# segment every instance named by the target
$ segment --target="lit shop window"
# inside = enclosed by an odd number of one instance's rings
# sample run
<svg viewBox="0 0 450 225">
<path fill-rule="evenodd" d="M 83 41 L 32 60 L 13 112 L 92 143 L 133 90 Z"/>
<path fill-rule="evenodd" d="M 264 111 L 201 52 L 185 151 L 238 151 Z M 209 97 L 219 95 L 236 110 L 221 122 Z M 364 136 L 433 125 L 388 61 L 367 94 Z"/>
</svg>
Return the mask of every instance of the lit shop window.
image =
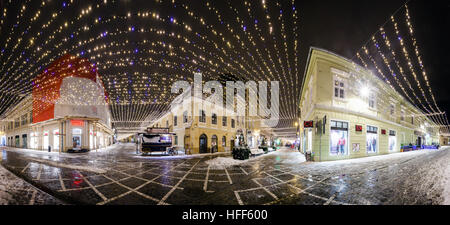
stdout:
<svg viewBox="0 0 450 225">
<path fill-rule="evenodd" d="M 397 139 L 396 136 L 396 132 L 391 130 L 389 132 L 389 151 L 394 151 L 396 148 L 396 143 Z"/>
<path fill-rule="evenodd" d="M 367 126 L 366 145 L 367 153 L 376 153 L 377 151 L 378 133 L 377 134 L 378 129 L 377 127 L 369 126 Z"/>
<path fill-rule="evenodd" d="M 346 122 L 334 121 L 332 119 L 330 124 L 331 128 L 330 135 L 331 135 L 330 142 L 330 155 L 346 155 L 348 152 L 348 123 Z"/>
<path fill-rule="evenodd" d="M 334 97 L 342 99 L 346 98 L 345 97 L 345 86 L 344 82 L 339 80 L 335 80 L 334 85 Z"/>
</svg>

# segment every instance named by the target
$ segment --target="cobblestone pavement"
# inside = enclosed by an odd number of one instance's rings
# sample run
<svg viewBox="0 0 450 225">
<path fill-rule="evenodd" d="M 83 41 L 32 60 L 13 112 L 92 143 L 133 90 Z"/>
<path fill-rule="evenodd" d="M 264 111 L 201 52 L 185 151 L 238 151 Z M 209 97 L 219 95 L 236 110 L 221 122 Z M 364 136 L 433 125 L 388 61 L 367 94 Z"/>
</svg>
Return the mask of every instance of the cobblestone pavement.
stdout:
<svg viewBox="0 0 450 225">
<path fill-rule="evenodd" d="M 134 155 L 134 145 L 120 144 L 99 153 L 94 152 L 79 154 L 63 154 L 3 148 L 2 165 L 14 173 L 56 197 L 75 204 L 118 204 L 201 205 L 250 205 L 273 204 L 298 205 L 326 204 L 442 204 L 444 200 L 443 195 L 446 175 L 443 168 L 448 166 L 450 158 L 450 149 L 421 151 L 334 162 L 316 163 L 299 163 L 302 154 L 285 149 L 262 156 L 245 163 L 221 169 L 213 168 L 205 162 L 213 158 L 226 155 L 211 155 L 176 157 L 143 157 Z M 46 204 L 55 204 L 51 200 Z"/>
</svg>

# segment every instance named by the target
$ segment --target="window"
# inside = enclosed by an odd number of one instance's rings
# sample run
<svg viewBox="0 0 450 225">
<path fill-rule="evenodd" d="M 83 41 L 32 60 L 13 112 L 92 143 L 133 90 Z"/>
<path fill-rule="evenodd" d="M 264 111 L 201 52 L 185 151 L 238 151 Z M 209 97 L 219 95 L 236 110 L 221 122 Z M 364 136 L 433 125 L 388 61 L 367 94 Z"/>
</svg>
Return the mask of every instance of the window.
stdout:
<svg viewBox="0 0 450 225">
<path fill-rule="evenodd" d="M 175 120 L 173 122 L 174 126 L 177 126 L 177 116 L 174 116 L 173 120 Z"/>
<path fill-rule="evenodd" d="M 204 110 L 200 110 L 200 113 L 199 122 L 205 123 L 206 121 L 206 115 Z"/>
<path fill-rule="evenodd" d="M 378 128 L 376 127 L 371 126 L 367 126 L 366 143 L 367 154 L 368 153 L 376 153 L 377 151 L 378 132 Z"/>
<path fill-rule="evenodd" d="M 178 145 L 178 136 L 174 136 L 174 144 L 177 145 Z"/>
<path fill-rule="evenodd" d="M 29 115 L 26 114 L 22 115 L 21 120 L 21 124 L 22 126 L 28 124 L 28 116 Z"/>
<path fill-rule="evenodd" d="M 30 112 L 29 116 L 30 120 L 29 118 L 31 124 L 32 122 L 33 124 L 33 114 L 34 113 Z"/>
<path fill-rule="evenodd" d="M 18 128 L 20 125 L 20 118 L 16 118 L 15 121 L 15 128 Z"/>
<path fill-rule="evenodd" d="M 217 122 L 217 115 L 218 114 L 214 113 L 212 115 L 212 124 L 215 124 L 216 126 Z"/>
<path fill-rule="evenodd" d="M 401 110 L 401 118 L 400 116 L 401 121 L 405 121 L 405 111 L 403 110 Z"/>
<path fill-rule="evenodd" d="M 169 122 L 170 121 L 166 120 L 166 128 L 170 127 L 169 126 Z"/>
<path fill-rule="evenodd" d="M 231 119 L 231 127 L 234 128 L 235 128 L 235 120 L 233 119 Z"/>
<path fill-rule="evenodd" d="M 393 103 L 391 103 L 390 106 L 390 115 L 393 116 L 395 112 L 395 107 Z"/>
<path fill-rule="evenodd" d="M 185 111 L 183 113 L 183 123 L 187 123 L 188 121 L 188 113 L 189 112 Z"/>
<path fill-rule="evenodd" d="M 347 122 L 335 121 L 331 120 L 330 125 L 331 123 L 330 140 L 330 155 L 347 155 L 348 153 L 348 124 Z"/>
<path fill-rule="evenodd" d="M 222 146 L 225 147 L 226 147 L 226 136 L 223 136 L 222 139 Z"/>
<path fill-rule="evenodd" d="M 345 86 L 344 82 L 336 79 L 335 81 L 334 88 L 334 97 L 337 98 L 344 99 L 345 97 Z"/>
<path fill-rule="evenodd" d="M 228 117 L 224 116 L 222 118 L 222 126 L 226 127 L 227 125 L 227 118 Z"/>
<path fill-rule="evenodd" d="M 376 98 L 374 93 L 370 93 L 368 98 L 368 102 L 369 108 L 375 109 L 376 107 Z"/>
<path fill-rule="evenodd" d="M 415 125 L 414 124 L 414 116 L 412 116 L 411 119 L 411 124 Z"/>
</svg>

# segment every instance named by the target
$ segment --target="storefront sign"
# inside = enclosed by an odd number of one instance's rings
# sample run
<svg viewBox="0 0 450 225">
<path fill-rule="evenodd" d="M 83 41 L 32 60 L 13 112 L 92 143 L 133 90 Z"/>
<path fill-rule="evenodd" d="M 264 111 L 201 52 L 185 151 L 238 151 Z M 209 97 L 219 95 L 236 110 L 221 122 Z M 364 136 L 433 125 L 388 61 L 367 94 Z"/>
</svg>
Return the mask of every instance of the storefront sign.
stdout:
<svg viewBox="0 0 450 225">
<path fill-rule="evenodd" d="M 362 126 L 360 125 L 356 125 L 355 128 L 356 132 L 362 132 Z"/>
<path fill-rule="evenodd" d="M 424 133 L 420 131 L 416 131 L 418 130 L 414 131 L 414 135 L 420 136 L 424 136 Z"/>
<path fill-rule="evenodd" d="M 314 126 L 313 125 L 313 121 L 305 121 L 304 124 L 304 128 L 313 128 Z"/>
<path fill-rule="evenodd" d="M 74 126 L 83 126 L 84 125 L 84 121 L 82 120 L 71 120 L 71 125 Z"/>
<path fill-rule="evenodd" d="M 386 130 L 384 129 L 382 129 L 381 132 L 382 135 L 386 135 Z"/>
</svg>

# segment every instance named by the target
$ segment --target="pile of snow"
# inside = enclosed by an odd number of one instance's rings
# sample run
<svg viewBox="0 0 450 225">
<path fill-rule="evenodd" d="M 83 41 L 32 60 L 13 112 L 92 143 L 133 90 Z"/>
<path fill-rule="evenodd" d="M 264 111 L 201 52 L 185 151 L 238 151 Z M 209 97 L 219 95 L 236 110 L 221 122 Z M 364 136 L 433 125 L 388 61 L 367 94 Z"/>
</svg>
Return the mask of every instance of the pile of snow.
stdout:
<svg viewBox="0 0 450 225">
<path fill-rule="evenodd" d="M 443 194 L 444 200 L 443 204 L 446 205 L 450 205 L 450 165 L 447 165 L 447 167 L 444 173 L 444 192 Z"/>
<path fill-rule="evenodd" d="M 228 157 L 216 157 L 216 158 L 209 160 L 205 161 L 206 164 L 210 166 L 211 169 L 224 169 L 232 166 L 239 165 L 247 161 L 240 160 L 236 160 L 232 158 Z"/>
</svg>

